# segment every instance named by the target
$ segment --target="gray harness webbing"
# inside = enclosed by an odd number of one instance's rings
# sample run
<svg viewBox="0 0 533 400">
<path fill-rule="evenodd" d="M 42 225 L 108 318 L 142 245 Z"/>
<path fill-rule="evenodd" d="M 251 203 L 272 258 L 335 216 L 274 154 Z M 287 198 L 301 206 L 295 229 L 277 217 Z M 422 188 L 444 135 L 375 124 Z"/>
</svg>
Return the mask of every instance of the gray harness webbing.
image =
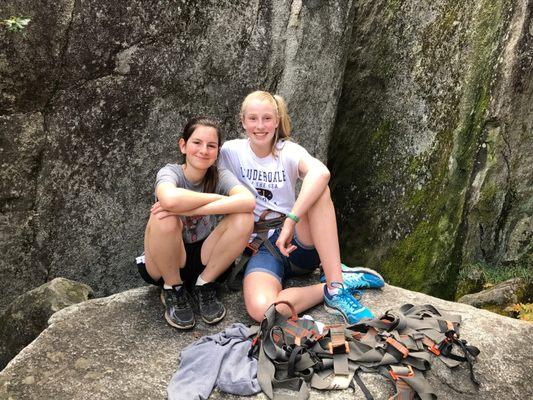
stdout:
<svg viewBox="0 0 533 400">
<path fill-rule="evenodd" d="M 478 349 L 459 339 L 460 316 L 443 312 L 430 305 L 416 306 L 407 304 L 396 310 L 389 310 L 379 319 L 368 320 L 352 325 L 328 325 L 320 335 L 314 321 L 298 318 L 291 304 L 283 302 L 291 308 L 292 316 L 288 319 L 277 312 L 274 304 L 268 309 L 260 326 L 252 331 L 257 333 L 253 342 L 251 353 L 258 353 L 258 380 L 267 397 L 276 400 L 298 399 L 305 400 L 309 395 L 308 383 L 315 389 L 341 389 L 358 385 L 368 400 L 374 399 L 359 376 L 360 372 L 380 373 L 395 382 L 396 394 L 390 399 L 399 400 L 413 399 L 416 393 L 422 400 L 436 400 L 436 395 L 424 376 L 424 372 L 430 369 L 432 360 L 437 357 L 452 369 L 463 362 L 469 363 L 471 381 L 477 384 L 472 367 L 472 361 L 479 353 Z M 277 388 L 289 389 L 293 394 L 280 394 L 273 391 Z M 463 357 L 451 352 L 454 346 L 463 352 Z"/>
<path fill-rule="evenodd" d="M 273 256 L 278 260 L 283 261 L 273 245 L 268 239 L 268 232 L 272 229 L 280 228 L 283 224 L 286 217 L 283 215 L 279 217 L 266 220 L 264 216 L 273 211 L 269 210 L 265 210 L 258 221 L 254 223 L 254 228 L 253 232 L 256 236 L 247 246 L 245 250 L 241 255 L 239 260 L 232 269 L 229 274 L 227 280 L 227 286 L 234 290 L 238 290 L 241 288 L 236 284 L 235 280 L 237 276 L 244 268 L 251 257 L 256 254 L 261 245 L 264 244 Z"/>
</svg>

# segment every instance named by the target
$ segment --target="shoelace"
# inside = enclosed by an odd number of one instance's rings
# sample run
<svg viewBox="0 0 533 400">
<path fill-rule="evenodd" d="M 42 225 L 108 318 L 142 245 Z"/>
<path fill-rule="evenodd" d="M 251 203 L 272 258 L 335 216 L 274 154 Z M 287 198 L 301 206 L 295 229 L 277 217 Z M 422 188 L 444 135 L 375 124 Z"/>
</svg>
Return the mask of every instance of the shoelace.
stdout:
<svg viewBox="0 0 533 400">
<path fill-rule="evenodd" d="M 213 285 L 207 284 L 205 285 L 200 287 L 198 291 L 199 298 L 201 303 L 206 304 L 216 301 L 216 289 Z"/>
<path fill-rule="evenodd" d="M 339 298 L 344 305 L 346 305 L 350 312 L 356 312 L 364 308 L 351 294 L 347 293 L 345 293 L 345 289 L 341 289 L 339 293 Z"/>
<path fill-rule="evenodd" d="M 170 298 L 172 307 L 173 306 L 179 310 L 188 308 L 188 304 L 185 292 L 181 293 L 186 289 L 182 288 L 181 288 L 178 293 L 174 288 L 170 293 Z"/>
</svg>

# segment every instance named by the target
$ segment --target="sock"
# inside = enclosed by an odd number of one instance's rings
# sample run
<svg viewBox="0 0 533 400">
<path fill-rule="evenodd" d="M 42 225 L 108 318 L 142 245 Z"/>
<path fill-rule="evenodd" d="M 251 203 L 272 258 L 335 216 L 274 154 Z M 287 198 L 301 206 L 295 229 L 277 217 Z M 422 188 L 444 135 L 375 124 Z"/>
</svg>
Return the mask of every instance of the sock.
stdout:
<svg viewBox="0 0 533 400">
<path fill-rule="evenodd" d="M 181 283 L 173 285 L 169 285 L 165 283 L 164 282 L 163 288 L 168 290 L 173 289 L 173 288 L 178 290 L 180 288 L 184 285 Z"/>
<path fill-rule="evenodd" d="M 326 284 L 326 288 L 328 292 L 328 293 L 330 296 L 334 296 L 334 295 L 338 294 L 339 290 L 339 288 L 337 287 L 330 287 L 327 285 Z"/>
<path fill-rule="evenodd" d="M 208 283 L 208 282 L 202 279 L 201 275 L 199 276 L 198 277 L 195 285 L 198 286 L 202 286 Z"/>
</svg>

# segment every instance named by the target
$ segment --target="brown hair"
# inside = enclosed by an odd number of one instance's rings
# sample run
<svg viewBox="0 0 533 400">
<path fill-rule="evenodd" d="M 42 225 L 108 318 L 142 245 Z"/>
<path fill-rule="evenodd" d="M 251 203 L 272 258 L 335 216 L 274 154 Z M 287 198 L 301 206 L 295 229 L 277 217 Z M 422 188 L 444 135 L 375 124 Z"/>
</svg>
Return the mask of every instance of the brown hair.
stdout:
<svg viewBox="0 0 533 400">
<path fill-rule="evenodd" d="M 222 137 L 219 125 L 213 120 L 207 117 L 201 116 L 189 119 L 182 132 L 181 137 L 186 143 L 196 129 L 200 126 L 210 127 L 215 129 L 217 134 L 218 143 L 217 156 L 218 156 L 222 142 Z M 218 181 L 218 171 L 216 163 L 209 167 L 202 181 L 203 183 L 203 192 L 208 193 L 212 193 L 215 191 Z"/>
<path fill-rule="evenodd" d="M 240 114 L 241 121 L 244 117 L 245 111 L 251 101 L 256 100 L 269 103 L 275 109 L 279 123 L 278 127 L 276 130 L 272 148 L 272 152 L 275 156 L 275 147 L 279 139 L 289 139 L 291 131 L 291 124 L 286 103 L 282 97 L 278 95 L 274 95 L 265 91 L 254 91 L 246 96 L 241 105 Z"/>
</svg>

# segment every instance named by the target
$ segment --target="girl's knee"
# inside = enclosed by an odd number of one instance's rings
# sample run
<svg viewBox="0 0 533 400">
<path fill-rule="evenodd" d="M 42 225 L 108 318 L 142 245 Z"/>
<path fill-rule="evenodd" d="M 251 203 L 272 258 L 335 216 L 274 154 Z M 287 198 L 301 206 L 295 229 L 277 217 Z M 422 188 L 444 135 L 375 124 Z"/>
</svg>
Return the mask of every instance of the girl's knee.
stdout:
<svg viewBox="0 0 533 400">
<path fill-rule="evenodd" d="M 266 304 L 269 302 L 263 301 L 253 301 L 251 302 L 247 302 L 246 304 L 246 308 L 248 313 L 251 318 L 258 322 L 260 322 L 263 320 L 265 312 L 270 306 L 270 304 Z"/>
<path fill-rule="evenodd" d="M 149 220 L 151 229 L 163 234 L 181 234 L 183 228 L 183 224 L 178 217 L 168 217 L 161 219 L 154 217 Z"/>
<path fill-rule="evenodd" d="M 229 219 L 229 223 L 232 231 L 236 231 L 241 233 L 248 238 L 253 231 L 254 219 L 253 213 L 235 213 L 227 216 Z"/>
<path fill-rule="evenodd" d="M 249 295 L 245 295 L 245 301 L 246 309 L 251 318 L 258 322 L 263 321 L 264 315 L 267 310 L 275 301 L 275 294 L 273 293 L 262 292 L 257 290 L 253 293 L 249 293 Z"/>
<path fill-rule="evenodd" d="M 259 322 L 263 320 L 266 310 L 275 302 L 278 295 L 282 288 L 281 285 L 276 278 L 269 274 L 261 272 L 253 272 L 245 277 L 243 287 L 246 309 L 251 318 Z"/>
</svg>

